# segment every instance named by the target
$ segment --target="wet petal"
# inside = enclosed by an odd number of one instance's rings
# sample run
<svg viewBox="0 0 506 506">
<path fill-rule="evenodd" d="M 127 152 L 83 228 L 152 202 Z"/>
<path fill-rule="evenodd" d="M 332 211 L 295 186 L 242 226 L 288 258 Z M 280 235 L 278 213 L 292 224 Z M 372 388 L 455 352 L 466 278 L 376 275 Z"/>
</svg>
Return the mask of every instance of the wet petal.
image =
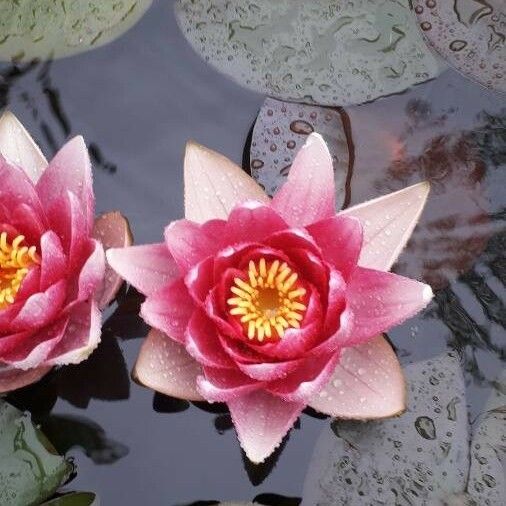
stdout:
<svg viewBox="0 0 506 506">
<path fill-rule="evenodd" d="M 27 175 L 35 184 L 47 166 L 47 161 L 39 148 L 30 135 L 15 115 L 6 110 L 0 118 L 0 154 L 5 157 L 8 162 L 23 169 Z"/>
<path fill-rule="evenodd" d="M 401 190 L 358 205 L 341 212 L 338 216 L 351 216 L 359 219 L 363 228 L 364 240 L 359 262 L 360 266 L 386 271 L 390 269 L 409 239 L 425 205 L 430 188 L 429 182 L 423 182 Z"/>
<path fill-rule="evenodd" d="M 377 336 L 369 342 L 353 347 L 344 348 L 339 362 L 326 386 L 317 394 L 313 398 L 309 404 L 314 409 L 322 413 L 339 418 L 362 419 L 371 419 L 389 417 L 400 413 L 405 409 L 406 395 L 405 380 L 399 363 L 393 350 L 383 336 Z"/>
<path fill-rule="evenodd" d="M 179 342 L 184 343 L 186 327 L 194 310 L 194 303 L 182 279 L 178 279 L 168 286 L 161 289 L 148 297 L 141 307 L 141 316 L 148 324 L 168 335 Z"/>
<path fill-rule="evenodd" d="M 156 329 L 151 329 L 143 343 L 132 373 L 133 378 L 139 383 L 160 393 L 173 397 L 197 401 L 204 400 L 197 389 L 197 378 L 202 372 L 200 365 L 191 357 L 182 345 L 176 342 Z"/>
<path fill-rule="evenodd" d="M 391 328 L 401 323 L 421 310 L 429 303 L 433 295 L 429 285 L 390 273 L 361 268 L 357 268 L 348 285 L 347 300 L 350 309 L 353 315 L 353 329 L 348 344 L 357 344 Z"/>
<path fill-rule="evenodd" d="M 180 275 L 179 270 L 172 256 L 164 243 L 120 248 L 112 248 L 107 251 L 107 259 L 111 267 L 124 279 L 142 293 L 149 296 L 155 293 L 172 282 Z"/>
<path fill-rule="evenodd" d="M 92 240 L 92 252 L 84 264 L 79 275 L 78 286 L 78 291 L 77 298 L 80 300 L 85 300 L 91 297 L 98 299 L 96 291 L 103 288 L 103 285 L 105 273 L 105 254 L 101 243 L 95 240 Z"/>
<path fill-rule="evenodd" d="M 247 376 L 238 370 L 208 367 L 204 367 L 204 376 L 199 376 L 197 383 L 199 391 L 206 400 L 210 402 L 228 402 L 262 387 L 262 383 Z"/>
<path fill-rule="evenodd" d="M 269 199 L 259 185 L 238 166 L 222 155 L 193 142 L 188 142 L 186 149 L 184 165 L 185 177 L 185 218 L 200 223 L 217 218 L 226 218 L 232 209 L 237 205 L 249 200 L 255 200 L 261 202 L 268 203 Z"/>
<path fill-rule="evenodd" d="M 49 367 L 42 366 L 38 368 L 30 369 L 25 371 L 20 369 L 13 368 L 12 366 L 0 366 L 0 395 L 14 390 L 22 388 L 38 381 L 50 371 L 53 367 Z"/>
<path fill-rule="evenodd" d="M 239 397 L 227 402 L 240 443 L 248 458 L 254 463 L 261 463 L 275 451 L 282 441 L 283 437 L 287 434 L 304 407 L 302 403 L 287 402 L 266 392 L 260 390 Z"/>
<path fill-rule="evenodd" d="M 128 220 L 120 213 L 116 211 L 103 214 L 95 219 L 93 231 L 93 237 L 101 242 L 105 251 L 111 248 L 124 248 L 132 245 L 133 239 Z M 115 297 L 124 280 L 108 265 L 106 265 L 104 284 L 99 300 L 100 309 L 106 307 Z"/>
<path fill-rule="evenodd" d="M 63 250 L 61 242 L 58 236 L 52 231 L 47 231 L 40 239 L 41 256 L 40 279 L 40 288 L 43 292 L 50 286 L 66 276 L 67 272 L 67 258 Z"/>
<path fill-rule="evenodd" d="M 297 227 L 305 226 L 335 215 L 335 187 L 332 160 L 327 147 L 322 137 L 318 134 L 311 134 L 297 155 L 290 170 L 287 181 L 276 194 L 272 201 L 273 208 L 291 225 Z"/>
</svg>

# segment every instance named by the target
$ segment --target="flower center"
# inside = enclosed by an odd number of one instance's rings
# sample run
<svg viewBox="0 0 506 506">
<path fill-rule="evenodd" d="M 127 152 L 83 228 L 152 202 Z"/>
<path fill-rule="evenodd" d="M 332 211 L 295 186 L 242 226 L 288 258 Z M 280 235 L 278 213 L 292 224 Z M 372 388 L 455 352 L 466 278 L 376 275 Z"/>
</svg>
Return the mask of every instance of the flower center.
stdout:
<svg viewBox="0 0 506 506">
<path fill-rule="evenodd" d="M 11 243 L 8 240 L 6 231 L 0 234 L 0 310 L 5 308 L 13 303 L 23 280 L 32 266 L 40 263 L 35 246 L 29 247 L 23 245 L 25 237 L 19 234 Z"/>
<path fill-rule="evenodd" d="M 291 269 L 285 262 L 281 264 L 278 259 L 268 264 L 264 257 L 256 263 L 250 260 L 247 272 L 247 281 L 236 277 L 230 291 L 233 296 L 227 300 L 231 315 L 240 316 L 240 320 L 250 340 L 256 339 L 261 342 L 265 339 L 281 339 L 284 335 L 286 329 L 299 328 L 307 307 L 301 302 L 307 291 L 298 283 L 298 274 Z"/>
</svg>

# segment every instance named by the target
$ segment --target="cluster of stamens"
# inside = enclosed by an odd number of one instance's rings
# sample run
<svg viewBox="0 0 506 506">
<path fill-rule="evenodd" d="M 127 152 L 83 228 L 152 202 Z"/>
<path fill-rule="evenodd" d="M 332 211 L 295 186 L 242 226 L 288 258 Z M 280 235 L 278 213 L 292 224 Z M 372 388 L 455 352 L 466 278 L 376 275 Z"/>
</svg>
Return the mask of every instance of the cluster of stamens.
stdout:
<svg viewBox="0 0 506 506">
<path fill-rule="evenodd" d="M 0 310 L 13 303 L 23 281 L 31 266 L 40 263 L 35 246 L 28 247 L 23 245 L 25 237 L 21 235 L 16 236 L 12 242 L 8 242 L 8 237 L 6 232 L 0 233 Z"/>
<path fill-rule="evenodd" d="M 302 302 L 307 291 L 298 283 L 298 274 L 291 269 L 286 263 L 282 263 L 278 260 L 269 263 L 262 257 L 258 262 L 250 261 L 248 267 L 246 281 L 238 277 L 234 279 L 234 284 L 230 290 L 233 296 L 226 301 L 230 307 L 230 314 L 239 317 L 240 321 L 244 326 L 245 332 L 250 340 L 256 339 L 261 342 L 265 339 L 281 339 L 288 328 L 299 328 L 307 307 Z"/>
</svg>

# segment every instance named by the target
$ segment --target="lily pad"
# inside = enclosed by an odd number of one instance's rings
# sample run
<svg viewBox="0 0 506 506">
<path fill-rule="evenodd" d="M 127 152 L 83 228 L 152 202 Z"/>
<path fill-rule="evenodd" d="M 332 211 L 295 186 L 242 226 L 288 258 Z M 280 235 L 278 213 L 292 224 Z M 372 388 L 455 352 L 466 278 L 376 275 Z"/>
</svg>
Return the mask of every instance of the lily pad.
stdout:
<svg viewBox="0 0 506 506">
<path fill-rule="evenodd" d="M 489 88 L 493 88 L 505 92 L 506 88 L 506 5 L 504 0 L 414 0 L 413 5 L 423 35 L 429 44 L 450 64 L 463 74 Z"/>
<path fill-rule="evenodd" d="M 58 497 L 44 503 L 40 506 L 100 506 L 100 502 L 98 497 L 96 494 L 89 492 L 72 492 Z"/>
<path fill-rule="evenodd" d="M 279 99 L 324 105 L 346 105 L 360 103 L 405 90 L 412 85 L 434 77 L 440 72 L 440 66 L 425 44 L 416 26 L 416 20 L 409 6 L 409 0 L 314 0 L 310 2 L 287 0 L 179 0 L 175 5 L 177 19 L 183 33 L 195 50 L 209 63 L 244 86 Z"/>
<path fill-rule="evenodd" d="M 67 480 L 73 469 L 72 464 L 63 457 L 58 455 L 54 448 L 44 435 L 32 422 L 29 415 L 23 413 L 4 401 L 0 400 L 0 505 L 5 506 L 28 506 L 37 504 L 52 496 L 61 484 Z"/>
<path fill-rule="evenodd" d="M 346 118 L 342 112 L 337 109 L 281 101 L 267 97 L 260 111 L 255 124 L 253 132 L 250 153 L 250 167 L 252 175 L 271 197 L 286 180 L 292 162 L 297 152 L 305 142 L 309 134 L 316 132 L 322 135 L 326 142 L 333 159 L 336 187 L 336 205 L 340 209 L 347 199 L 346 191 L 351 167 L 348 138 L 345 130 Z"/>
<path fill-rule="evenodd" d="M 383 504 L 412 505 L 436 504 L 445 497 L 460 493 L 465 487 L 469 463 L 467 439 L 468 430 L 464 383 L 458 358 L 451 353 L 438 358 L 408 366 L 406 370 L 408 385 L 408 410 L 399 418 L 361 424 L 335 421 L 324 430 L 316 446 L 304 488 L 302 506 Z"/>
<path fill-rule="evenodd" d="M 49 0 L 0 0 L 0 60 L 28 61 L 35 58 L 46 59 L 72 55 L 101 46 L 117 38 L 133 26 L 142 16 L 152 2 L 151 0 L 115 0 L 93 1 L 65 0 L 61 1 Z"/>
</svg>

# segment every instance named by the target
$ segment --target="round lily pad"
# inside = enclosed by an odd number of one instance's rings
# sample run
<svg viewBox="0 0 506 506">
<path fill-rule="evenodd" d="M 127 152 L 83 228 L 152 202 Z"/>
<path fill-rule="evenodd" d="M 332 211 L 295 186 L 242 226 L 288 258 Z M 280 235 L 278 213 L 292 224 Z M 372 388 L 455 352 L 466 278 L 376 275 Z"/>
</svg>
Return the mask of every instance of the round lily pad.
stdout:
<svg viewBox="0 0 506 506">
<path fill-rule="evenodd" d="M 271 197 L 286 180 L 294 157 L 305 142 L 309 134 L 316 132 L 322 135 L 326 141 L 333 159 L 336 188 L 336 204 L 340 209 L 347 200 L 346 191 L 351 167 L 348 138 L 345 129 L 346 115 L 336 109 L 281 101 L 267 97 L 260 111 L 255 124 L 253 132 L 250 153 L 250 167 L 252 175 Z"/>
<path fill-rule="evenodd" d="M 142 16 L 153 0 L 115 0 L 93 1 L 65 0 L 60 1 L 48 0 L 0 0 L 0 60 L 9 61 L 28 61 L 36 58 L 45 59 L 72 55 L 101 46 L 117 38 L 133 26 Z"/>
<path fill-rule="evenodd" d="M 506 92 L 506 3 L 502 0 L 413 0 L 414 8 L 422 33 L 430 45 L 450 64 L 463 74 L 487 87 Z"/>
<path fill-rule="evenodd" d="M 280 99 L 325 105 L 344 105 L 360 103 L 405 90 L 412 85 L 436 76 L 440 68 L 435 58 L 425 44 L 416 26 L 416 19 L 409 7 L 409 0 L 314 0 L 309 2 L 289 0 L 179 0 L 175 5 L 177 19 L 183 33 L 196 51 L 208 62 L 246 87 Z"/>
</svg>

